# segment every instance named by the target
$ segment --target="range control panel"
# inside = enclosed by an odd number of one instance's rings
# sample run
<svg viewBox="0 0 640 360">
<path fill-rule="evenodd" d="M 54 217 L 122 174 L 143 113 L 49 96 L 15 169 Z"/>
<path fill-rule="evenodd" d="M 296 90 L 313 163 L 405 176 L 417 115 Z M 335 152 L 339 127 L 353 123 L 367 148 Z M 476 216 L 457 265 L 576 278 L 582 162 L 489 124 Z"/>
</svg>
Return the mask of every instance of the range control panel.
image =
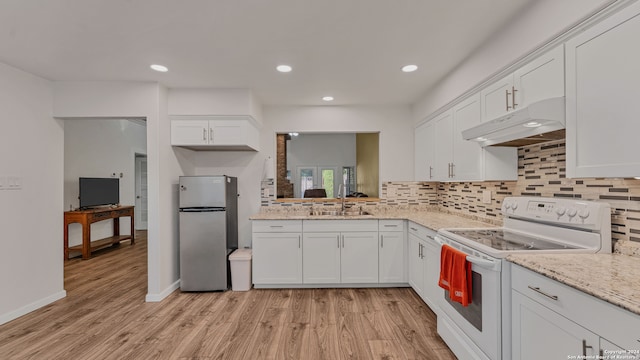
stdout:
<svg viewBox="0 0 640 360">
<path fill-rule="evenodd" d="M 542 221 L 548 222 L 561 225 L 564 224 L 589 229 L 599 229 L 604 216 L 610 216 L 610 205 L 602 202 L 568 199 L 533 197 L 506 197 L 502 204 L 502 212 L 505 217 L 509 217 Z"/>
</svg>

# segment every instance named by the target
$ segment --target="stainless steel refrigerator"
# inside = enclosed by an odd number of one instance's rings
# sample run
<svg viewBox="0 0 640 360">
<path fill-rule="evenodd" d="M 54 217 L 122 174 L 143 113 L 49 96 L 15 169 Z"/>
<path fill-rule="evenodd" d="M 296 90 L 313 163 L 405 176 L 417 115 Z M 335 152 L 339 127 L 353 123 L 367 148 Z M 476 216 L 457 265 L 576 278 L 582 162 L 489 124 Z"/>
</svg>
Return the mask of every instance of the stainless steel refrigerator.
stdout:
<svg viewBox="0 0 640 360">
<path fill-rule="evenodd" d="M 179 181 L 179 230 L 181 291 L 212 291 L 229 289 L 230 275 L 228 255 L 237 248 L 238 238 L 237 205 L 237 178 L 226 176 L 180 176 Z"/>
</svg>

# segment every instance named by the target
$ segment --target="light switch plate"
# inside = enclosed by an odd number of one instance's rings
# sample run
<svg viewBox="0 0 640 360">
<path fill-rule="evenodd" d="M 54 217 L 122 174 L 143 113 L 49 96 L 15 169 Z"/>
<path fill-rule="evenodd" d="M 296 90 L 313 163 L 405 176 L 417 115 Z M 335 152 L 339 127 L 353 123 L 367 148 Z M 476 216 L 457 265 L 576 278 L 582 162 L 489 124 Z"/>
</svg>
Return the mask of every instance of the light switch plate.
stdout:
<svg viewBox="0 0 640 360">
<path fill-rule="evenodd" d="M 483 190 L 482 195 L 482 202 L 485 204 L 490 204 L 492 199 L 492 197 L 491 190 Z"/>
</svg>

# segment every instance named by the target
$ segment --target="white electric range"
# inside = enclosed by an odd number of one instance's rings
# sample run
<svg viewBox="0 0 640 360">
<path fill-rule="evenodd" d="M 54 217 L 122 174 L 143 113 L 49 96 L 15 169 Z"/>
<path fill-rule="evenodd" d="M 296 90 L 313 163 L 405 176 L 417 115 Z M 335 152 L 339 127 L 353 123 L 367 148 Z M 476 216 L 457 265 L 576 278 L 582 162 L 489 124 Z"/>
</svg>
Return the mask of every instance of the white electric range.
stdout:
<svg viewBox="0 0 640 360">
<path fill-rule="evenodd" d="M 510 272 L 504 258 L 510 254 L 519 253 L 541 254 L 548 253 L 611 253 L 611 215 L 609 203 L 560 198 L 524 197 L 506 197 L 502 204 L 504 224 L 502 228 L 469 228 L 441 229 L 435 239 L 441 244 L 447 244 L 468 254 L 467 261 L 472 262 L 472 303 L 466 307 L 451 301 L 445 291 L 440 297 L 437 329 L 439 333 L 459 359 L 505 360 L 510 358 L 511 330 Z"/>
</svg>

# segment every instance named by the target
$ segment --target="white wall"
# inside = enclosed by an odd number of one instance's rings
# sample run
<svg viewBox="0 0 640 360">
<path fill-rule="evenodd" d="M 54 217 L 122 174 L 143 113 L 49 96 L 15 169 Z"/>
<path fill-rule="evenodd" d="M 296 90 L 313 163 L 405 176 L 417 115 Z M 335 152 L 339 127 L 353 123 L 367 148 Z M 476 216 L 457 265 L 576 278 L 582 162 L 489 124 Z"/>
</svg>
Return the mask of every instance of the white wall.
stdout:
<svg viewBox="0 0 640 360">
<path fill-rule="evenodd" d="M 496 34 L 485 44 L 476 51 L 454 71 L 448 75 L 412 106 L 413 118 L 414 122 L 418 122 L 464 93 L 527 55 L 567 30 L 581 20 L 612 1 L 608 0 L 540 0 L 534 2 L 522 13 Z"/>
<path fill-rule="evenodd" d="M 120 205 L 135 205 L 135 154 L 146 154 L 146 127 L 141 124 L 121 119 L 71 119 L 64 121 L 64 205 L 66 209 L 78 207 L 79 177 L 112 177 L 113 172 L 120 180 Z M 91 241 L 113 235 L 113 219 L 91 224 Z M 81 244 L 82 238 L 82 225 L 72 223 L 69 227 L 69 242 L 71 246 Z M 120 218 L 120 228 L 121 234 L 130 234 L 130 218 Z"/>
<path fill-rule="evenodd" d="M 169 90 L 168 114 L 173 115 L 251 115 L 258 123 L 262 122 L 261 104 L 255 97 L 250 89 L 228 89 L 174 88 Z"/>
<path fill-rule="evenodd" d="M 264 126 L 261 132 L 261 149 L 265 156 L 271 156 L 275 159 L 275 133 L 298 132 L 380 132 L 380 178 L 381 182 L 392 181 L 405 181 L 413 177 L 413 133 L 414 125 L 411 120 L 411 112 L 409 106 L 399 105 L 380 106 L 297 106 L 293 107 L 279 106 L 265 107 L 263 110 Z"/>
<path fill-rule="evenodd" d="M 179 287 L 178 275 L 177 226 L 177 184 L 178 176 L 195 171 L 185 159 L 187 155 L 172 148 L 169 141 L 170 125 L 167 113 L 167 90 L 157 83 L 141 82 L 55 82 L 54 87 L 54 99 L 53 110 L 54 116 L 62 118 L 86 118 L 97 117 L 118 118 L 145 117 L 147 122 L 148 205 L 148 285 L 146 301 L 159 301 Z"/>
<path fill-rule="evenodd" d="M 65 296 L 63 268 L 63 143 L 64 135 L 62 123 L 52 118 L 52 84 L 46 80 L 0 63 L 0 123 L 2 127 L 0 134 L 0 181 L 10 177 L 21 177 L 22 190 L 0 190 L 0 247 L 0 325 Z"/>
</svg>

